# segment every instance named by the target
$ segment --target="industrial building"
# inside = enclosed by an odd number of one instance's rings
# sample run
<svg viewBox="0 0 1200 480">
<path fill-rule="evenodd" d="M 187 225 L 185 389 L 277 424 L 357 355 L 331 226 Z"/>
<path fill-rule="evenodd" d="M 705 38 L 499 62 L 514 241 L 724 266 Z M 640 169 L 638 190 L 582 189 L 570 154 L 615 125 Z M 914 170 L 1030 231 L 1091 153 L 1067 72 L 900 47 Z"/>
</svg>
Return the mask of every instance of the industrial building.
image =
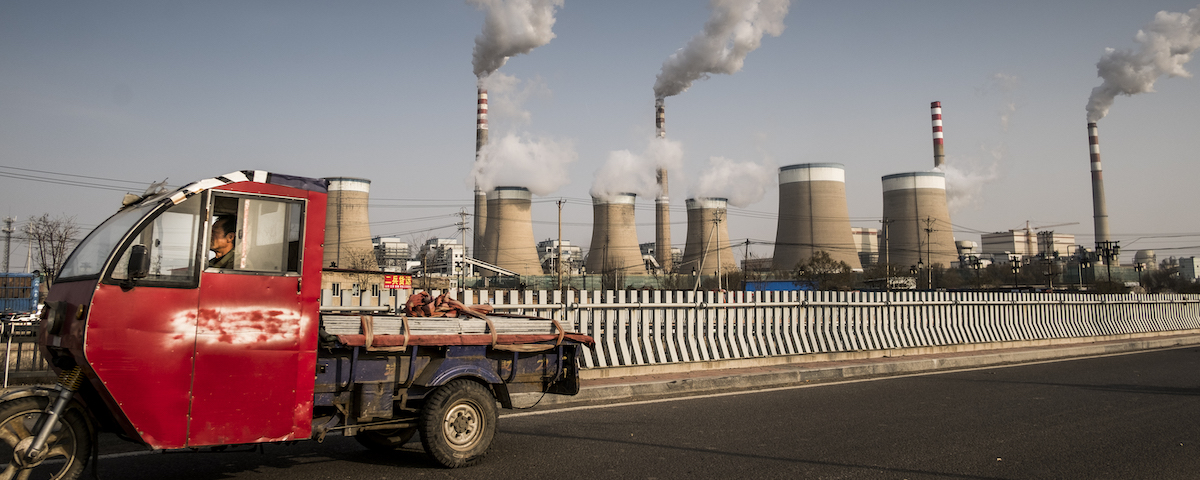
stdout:
<svg viewBox="0 0 1200 480">
<path fill-rule="evenodd" d="M 548 239 L 537 243 L 537 250 L 539 253 L 542 270 L 545 274 L 554 275 L 557 273 L 557 263 L 559 252 L 559 241 Z M 583 265 L 583 257 L 582 248 L 576 245 L 572 245 L 570 241 L 564 240 L 561 248 L 563 263 L 563 274 L 577 274 Z"/>
<path fill-rule="evenodd" d="M 1076 237 L 1072 234 L 1066 234 L 1048 231 L 1044 232 L 1033 232 L 1027 229 L 1015 229 L 1004 232 L 998 232 L 981 234 L 981 253 L 987 255 L 1018 255 L 1022 257 L 1049 256 L 1075 254 Z"/>
<path fill-rule="evenodd" d="M 880 260 L 879 255 L 879 229 L 871 228 L 852 227 L 851 234 L 855 248 L 861 264 L 864 268 L 870 266 L 877 264 Z"/>
<path fill-rule="evenodd" d="M 372 244 L 375 255 L 376 261 L 382 271 L 399 273 L 406 272 L 410 261 L 412 261 L 412 254 L 411 249 L 408 243 L 394 237 L 372 237 Z"/>
</svg>

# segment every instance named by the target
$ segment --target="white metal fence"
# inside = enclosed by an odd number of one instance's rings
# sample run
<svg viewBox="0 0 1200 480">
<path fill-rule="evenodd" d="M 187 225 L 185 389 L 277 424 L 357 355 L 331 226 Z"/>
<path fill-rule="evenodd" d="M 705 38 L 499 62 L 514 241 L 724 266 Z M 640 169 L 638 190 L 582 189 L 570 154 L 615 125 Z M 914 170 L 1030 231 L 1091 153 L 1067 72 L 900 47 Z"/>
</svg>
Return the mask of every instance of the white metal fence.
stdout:
<svg viewBox="0 0 1200 480">
<path fill-rule="evenodd" d="M 1119 295 L 971 292 L 728 292 L 646 291 L 564 292 L 554 291 L 465 291 L 463 303 L 491 303 L 498 311 L 556 318 L 580 332 L 593 336 L 598 343 L 582 359 L 588 368 L 734 359 L 794 354 L 837 352 L 1138 334 L 1200 329 L 1200 295 Z"/>
</svg>

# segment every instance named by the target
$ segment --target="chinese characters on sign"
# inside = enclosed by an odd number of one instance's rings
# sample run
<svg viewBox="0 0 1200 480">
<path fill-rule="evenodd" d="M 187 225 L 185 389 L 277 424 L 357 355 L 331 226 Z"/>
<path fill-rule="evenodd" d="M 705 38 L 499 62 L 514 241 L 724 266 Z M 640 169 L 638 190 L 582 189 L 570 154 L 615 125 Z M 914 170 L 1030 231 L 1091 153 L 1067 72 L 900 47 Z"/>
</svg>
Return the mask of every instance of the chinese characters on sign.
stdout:
<svg viewBox="0 0 1200 480">
<path fill-rule="evenodd" d="M 402 275 L 388 274 L 384 276 L 384 287 L 388 289 L 411 289 L 412 285 L 412 275 Z"/>
</svg>

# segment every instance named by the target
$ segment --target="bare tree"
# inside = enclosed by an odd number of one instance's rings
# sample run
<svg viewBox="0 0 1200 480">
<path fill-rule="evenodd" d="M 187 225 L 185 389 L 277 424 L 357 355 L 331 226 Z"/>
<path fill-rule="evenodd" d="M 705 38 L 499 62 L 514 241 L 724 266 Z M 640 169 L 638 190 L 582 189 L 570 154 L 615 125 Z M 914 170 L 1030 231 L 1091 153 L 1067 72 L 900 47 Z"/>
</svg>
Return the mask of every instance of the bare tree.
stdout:
<svg viewBox="0 0 1200 480">
<path fill-rule="evenodd" d="M 379 268 L 373 251 L 356 248 L 351 248 L 343 256 L 348 259 L 348 264 L 344 268 L 351 270 L 349 275 L 352 279 L 358 285 L 359 293 L 363 292 L 369 289 L 371 284 L 380 283 L 382 280 L 382 274 Z"/>
<path fill-rule="evenodd" d="M 36 247 L 36 258 L 39 269 L 44 273 L 48 283 L 52 282 L 64 263 L 70 251 L 69 247 L 74 242 L 80 231 L 74 216 L 52 218 L 47 214 L 43 214 L 39 217 L 30 217 L 26 226 L 31 248 Z"/>
</svg>

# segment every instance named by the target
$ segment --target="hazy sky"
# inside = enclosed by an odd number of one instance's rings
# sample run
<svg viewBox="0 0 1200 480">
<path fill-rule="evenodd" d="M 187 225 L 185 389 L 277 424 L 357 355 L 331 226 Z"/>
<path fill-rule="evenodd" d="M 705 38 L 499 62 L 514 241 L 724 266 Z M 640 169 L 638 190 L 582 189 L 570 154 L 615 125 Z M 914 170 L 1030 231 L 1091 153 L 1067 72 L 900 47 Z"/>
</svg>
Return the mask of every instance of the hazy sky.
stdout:
<svg viewBox="0 0 1200 480">
<path fill-rule="evenodd" d="M 372 179 L 372 234 L 412 239 L 455 235 L 456 211 L 471 211 L 476 84 L 471 55 L 485 12 L 466 2 L 261 2 L 257 1 L 143 2 L 0 2 L 0 216 L 73 215 L 88 230 L 116 210 L 124 191 L 140 192 L 149 182 L 166 179 L 172 185 L 248 168 L 315 177 L 350 176 Z M 763 170 L 798 163 L 844 163 L 851 224 L 877 228 L 882 211 L 881 176 L 933 168 L 929 102 L 942 101 L 955 238 L 978 241 L 980 232 L 1076 222 L 1052 229 L 1093 243 L 1086 106 L 1105 48 L 1135 49 L 1134 35 L 1161 11 L 1184 12 L 1197 7 L 1196 0 L 932 1 L 900 1 L 792 2 L 780 36 L 766 36 L 737 73 L 699 80 L 687 91 L 667 99 L 666 135 L 683 149 L 683 165 L 672 172 L 673 237 L 680 248 L 686 231 L 683 199 L 716 157 Z M 583 246 L 590 238 L 592 212 L 588 195 L 595 173 L 616 151 L 644 152 L 653 134 L 653 86 L 664 61 L 701 31 L 711 11 L 704 1 L 568 1 L 555 13 L 554 39 L 498 69 L 514 87 L 492 89 L 491 134 L 493 142 L 509 133 L 526 144 L 554 146 L 547 153 L 566 162 L 561 186 L 534 201 L 535 238 L 556 237 L 556 200 L 566 199 L 564 237 Z M 1163 77 L 1152 93 L 1119 97 L 1099 127 L 1111 230 L 1125 250 L 1156 249 L 1159 257 L 1200 255 L 1200 211 L 1193 206 L 1200 166 L 1200 79 Z M 778 182 L 771 172 L 761 199 L 729 214 L 730 239 L 765 241 L 752 248 L 756 256 L 772 255 Z M 653 241 L 653 199 L 638 199 L 639 241 Z M 14 248 L 14 269 L 23 266 L 24 248 Z"/>
</svg>

